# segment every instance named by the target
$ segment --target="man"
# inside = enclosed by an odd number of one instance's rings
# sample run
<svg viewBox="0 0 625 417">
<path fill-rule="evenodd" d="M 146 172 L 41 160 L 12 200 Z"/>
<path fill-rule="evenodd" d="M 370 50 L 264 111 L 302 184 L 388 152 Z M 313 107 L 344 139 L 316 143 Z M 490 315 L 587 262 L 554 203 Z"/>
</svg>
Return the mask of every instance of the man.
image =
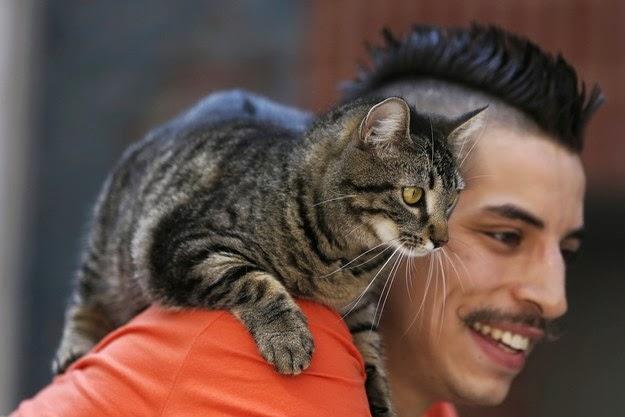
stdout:
<svg viewBox="0 0 625 417">
<path fill-rule="evenodd" d="M 528 42 L 497 29 L 475 26 L 468 30 L 443 30 L 418 26 L 401 43 L 387 33 L 387 46 L 373 52 L 374 69 L 364 73 L 347 88 L 350 96 L 366 94 L 401 95 L 419 110 L 454 116 L 488 104 L 487 122 L 482 131 L 465 148 L 461 161 L 463 174 L 467 184 L 449 224 L 450 240 L 448 245 L 429 259 L 419 259 L 415 264 L 410 279 L 416 302 L 409 302 L 400 276 L 392 288 L 380 329 L 386 341 L 393 396 L 401 416 L 416 415 L 437 399 L 487 405 L 500 404 L 533 347 L 548 335 L 551 323 L 566 312 L 565 277 L 566 263 L 580 248 L 583 222 L 584 173 L 579 156 L 585 123 L 603 99 L 597 86 L 587 99 L 579 89 L 574 70 L 560 57 L 553 59 Z"/>
<path fill-rule="evenodd" d="M 501 403 L 533 347 L 550 333 L 550 324 L 566 312 L 565 261 L 579 249 L 583 224 L 584 175 L 579 156 L 584 126 L 602 100 L 597 87 L 587 99 L 579 89 L 575 73 L 562 58 L 553 59 L 528 42 L 497 29 L 475 26 L 469 29 L 449 30 L 418 26 L 401 42 L 386 34 L 387 45 L 373 53 L 373 66 L 346 87 L 348 97 L 364 95 L 403 96 L 420 111 L 455 116 L 488 104 L 487 119 L 483 129 L 463 147 L 460 162 L 467 185 L 449 222 L 450 242 L 442 250 L 404 266 L 398 276 L 389 276 L 381 306 L 385 309 L 380 328 L 386 342 L 391 389 L 399 417 L 419 416 L 440 401 L 489 405 Z M 361 358 L 355 353 L 345 328 L 335 313 L 312 303 L 300 302 L 314 334 L 317 349 L 310 369 L 294 379 L 277 375 L 262 361 L 245 331 L 226 312 L 168 312 L 153 307 L 110 336 L 30 402 L 23 403 L 15 416 L 36 415 L 46 409 L 50 415 L 259 415 L 362 415 L 367 413 L 362 385 L 365 376 Z M 243 92 L 213 96 L 169 125 L 175 129 L 216 119 L 239 118 L 265 119 L 301 131 L 310 121 L 310 116 Z M 427 415 L 453 415 L 453 410 L 443 407 Z"/>
</svg>

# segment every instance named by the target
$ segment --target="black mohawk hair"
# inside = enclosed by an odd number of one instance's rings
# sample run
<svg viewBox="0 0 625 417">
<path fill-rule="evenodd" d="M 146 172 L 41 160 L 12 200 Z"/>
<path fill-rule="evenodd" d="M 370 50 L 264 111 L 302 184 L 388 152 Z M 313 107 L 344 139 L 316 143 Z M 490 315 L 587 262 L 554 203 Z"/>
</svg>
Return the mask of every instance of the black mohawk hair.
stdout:
<svg viewBox="0 0 625 417">
<path fill-rule="evenodd" d="M 436 79 L 460 85 L 487 93 L 524 112 L 548 133 L 557 137 L 562 144 L 577 153 L 582 150 L 584 128 L 590 117 L 600 106 L 604 100 L 600 87 L 595 84 L 587 98 L 584 83 L 579 82 L 575 71 L 559 54 L 555 57 L 543 51 L 533 43 L 496 27 L 474 24 L 469 28 L 457 28 L 445 29 L 433 26 L 415 25 L 404 39 L 398 39 L 386 28 L 382 32 L 386 44 L 380 47 L 368 47 L 372 63 L 369 67 L 363 66 L 354 80 L 344 83 L 342 89 L 345 98 L 353 98 L 367 94 L 394 81 L 410 79 Z"/>
</svg>

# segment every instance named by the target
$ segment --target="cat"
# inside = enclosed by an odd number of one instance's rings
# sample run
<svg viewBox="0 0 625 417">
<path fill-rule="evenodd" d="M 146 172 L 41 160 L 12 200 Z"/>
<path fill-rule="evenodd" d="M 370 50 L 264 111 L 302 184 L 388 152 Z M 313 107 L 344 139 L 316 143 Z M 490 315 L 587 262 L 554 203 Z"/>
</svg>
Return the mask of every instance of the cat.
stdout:
<svg viewBox="0 0 625 417">
<path fill-rule="evenodd" d="M 308 367 L 315 347 L 305 318 L 293 298 L 298 297 L 318 301 L 342 313 L 365 362 L 367 375 L 366 388 L 373 416 L 393 415 L 382 358 L 381 342 L 373 321 L 373 308 L 378 286 L 374 279 L 391 255 L 424 256 L 447 241 L 447 220 L 463 185 L 454 154 L 478 118 L 479 109 L 453 121 L 419 114 L 399 97 L 384 99 L 360 99 L 338 106 L 316 120 L 304 136 L 271 123 L 242 120 L 191 126 L 169 125 L 155 131 L 126 151 L 98 197 L 87 245 L 77 275 L 77 283 L 67 313 L 62 338 L 52 369 L 60 374 L 74 361 L 90 350 L 104 335 L 123 324 L 154 302 L 171 307 L 198 307 L 230 310 L 251 333 L 262 356 L 282 374 L 298 374 Z"/>
</svg>

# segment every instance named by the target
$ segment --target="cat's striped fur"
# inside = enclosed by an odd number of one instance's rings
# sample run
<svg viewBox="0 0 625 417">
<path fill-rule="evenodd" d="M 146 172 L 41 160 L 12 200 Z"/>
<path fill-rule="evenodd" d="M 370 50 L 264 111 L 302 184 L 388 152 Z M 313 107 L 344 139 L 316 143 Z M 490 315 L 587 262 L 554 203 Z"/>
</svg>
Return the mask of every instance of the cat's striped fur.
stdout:
<svg viewBox="0 0 625 417">
<path fill-rule="evenodd" d="M 105 334 L 126 322 L 152 302 L 174 307 L 199 307 L 230 310 L 249 329 L 262 355 L 282 373 L 297 374 L 309 365 L 314 345 L 304 317 L 292 298 L 301 297 L 320 302 L 342 312 L 360 295 L 393 250 L 390 246 L 422 255 L 446 239 L 446 222 L 453 195 L 462 185 L 448 137 L 456 125 L 416 114 L 402 99 L 392 98 L 381 103 L 374 99 L 360 100 L 338 107 L 319 119 L 303 137 L 274 125 L 250 121 L 157 130 L 128 150 L 106 183 L 95 208 L 95 216 L 54 366 L 57 374 L 96 344 Z M 382 363 L 380 340 L 372 325 L 371 300 L 376 295 L 375 287 L 345 319 L 367 364 L 367 389 L 374 415 L 392 414 Z M 426 192 L 420 204 L 412 208 L 402 201 L 401 189 L 406 186 L 421 186 Z"/>
</svg>

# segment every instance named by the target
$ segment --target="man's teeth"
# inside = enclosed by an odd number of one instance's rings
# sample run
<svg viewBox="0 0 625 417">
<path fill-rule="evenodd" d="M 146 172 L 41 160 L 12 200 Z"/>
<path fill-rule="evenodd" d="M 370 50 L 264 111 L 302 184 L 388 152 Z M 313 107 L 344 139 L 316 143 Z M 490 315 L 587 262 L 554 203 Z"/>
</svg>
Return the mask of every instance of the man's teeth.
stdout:
<svg viewBox="0 0 625 417">
<path fill-rule="evenodd" d="M 521 351 L 526 351 L 529 347 L 530 342 L 529 338 L 493 327 L 479 322 L 475 322 L 472 327 L 477 331 L 486 336 L 510 348 Z"/>
</svg>

